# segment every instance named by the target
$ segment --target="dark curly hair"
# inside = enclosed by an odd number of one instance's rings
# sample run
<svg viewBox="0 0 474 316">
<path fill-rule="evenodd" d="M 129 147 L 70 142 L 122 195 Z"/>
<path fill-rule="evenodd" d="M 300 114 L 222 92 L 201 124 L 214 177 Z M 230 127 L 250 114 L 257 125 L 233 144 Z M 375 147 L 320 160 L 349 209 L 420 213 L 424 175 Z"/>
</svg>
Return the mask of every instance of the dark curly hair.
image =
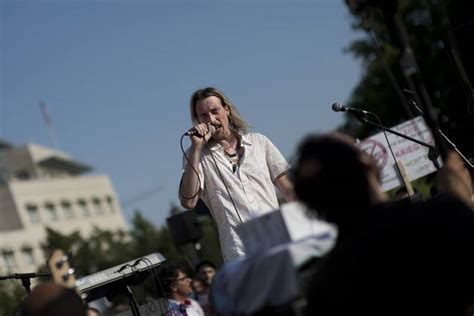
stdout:
<svg viewBox="0 0 474 316">
<path fill-rule="evenodd" d="M 185 270 L 180 264 L 176 263 L 169 263 L 164 265 L 158 270 L 158 274 L 159 280 L 163 286 L 164 294 L 168 297 L 171 292 L 171 287 L 178 277 L 181 270 L 184 274 Z"/>
<path fill-rule="evenodd" d="M 341 224 L 348 221 L 354 216 L 355 209 L 365 208 L 371 204 L 371 193 L 369 185 L 368 174 L 368 169 L 378 172 L 378 168 L 372 158 L 354 146 L 355 141 L 347 135 L 336 133 L 324 135 L 310 135 L 303 140 L 298 149 L 296 163 L 292 170 L 295 192 L 301 201 L 320 216 L 331 222 Z"/>
</svg>

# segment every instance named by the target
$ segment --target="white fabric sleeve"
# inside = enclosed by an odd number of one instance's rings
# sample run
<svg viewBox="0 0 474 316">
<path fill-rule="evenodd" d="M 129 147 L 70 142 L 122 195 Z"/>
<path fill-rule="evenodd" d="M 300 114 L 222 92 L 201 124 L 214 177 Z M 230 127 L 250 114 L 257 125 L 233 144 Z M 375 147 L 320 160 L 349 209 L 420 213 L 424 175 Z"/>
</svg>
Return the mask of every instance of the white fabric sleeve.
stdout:
<svg viewBox="0 0 474 316">
<path fill-rule="evenodd" d="M 273 143 L 269 140 L 266 136 L 262 135 L 263 138 L 267 164 L 272 182 L 279 176 L 283 173 L 290 169 L 290 165 Z"/>
</svg>

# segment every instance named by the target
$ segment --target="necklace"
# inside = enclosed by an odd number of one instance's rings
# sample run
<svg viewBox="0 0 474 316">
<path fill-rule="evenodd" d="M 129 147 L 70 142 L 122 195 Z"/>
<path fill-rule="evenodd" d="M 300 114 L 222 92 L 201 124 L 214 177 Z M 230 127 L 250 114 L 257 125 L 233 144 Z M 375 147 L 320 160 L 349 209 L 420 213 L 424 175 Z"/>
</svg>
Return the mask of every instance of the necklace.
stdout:
<svg viewBox="0 0 474 316">
<path fill-rule="evenodd" d="M 232 167 L 232 172 L 235 173 L 238 167 L 240 158 L 238 150 L 231 154 L 224 150 L 224 154 L 228 157 L 227 161 L 228 160 Z"/>
<path fill-rule="evenodd" d="M 229 153 L 226 149 L 223 148 L 224 153 L 227 157 L 232 158 L 236 157 L 238 154 L 238 141 L 235 137 L 229 144 L 230 146 L 227 148 L 230 149 L 232 152 L 233 150 L 233 153 Z"/>
<path fill-rule="evenodd" d="M 235 173 L 239 165 L 239 163 L 241 155 L 241 151 L 240 142 L 238 138 L 234 138 L 228 149 L 235 151 L 232 153 L 227 152 L 224 148 L 222 148 L 225 156 L 228 157 L 228 160 L 232 167 L 233 174 L 234 173 Z"/>
<path fill-rule="evenodd" d="M 226 151 L 224 151 L 224 153 L 227 157 L 232 158 L 236 157 L 237 156 L 237 152 L 235 152 L 231 154 L 230 154 Z"/>
</svg>

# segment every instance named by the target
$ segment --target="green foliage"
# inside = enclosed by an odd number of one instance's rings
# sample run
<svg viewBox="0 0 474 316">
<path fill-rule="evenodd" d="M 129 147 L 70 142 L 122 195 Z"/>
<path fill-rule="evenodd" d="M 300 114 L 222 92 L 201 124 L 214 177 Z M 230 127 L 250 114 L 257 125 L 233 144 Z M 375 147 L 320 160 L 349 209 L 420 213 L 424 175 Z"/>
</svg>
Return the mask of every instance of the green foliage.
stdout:
<svg viewBox="0 0 474 316">
<path fill-rule="evenodd" d="M 431 197 L 431 189 L 435 184 L 435 180 L 434 173 L 430 175 L 426 176 L 413 181 L 411 183 L 414 189 L 425 199 Z M 395 192 L 401 187 L 398 187 L 386 192 L 389 196 L 389 197 L 394 198 L 395 194 Z"/>
<path fill-rule="evenodd" d="M 223 265 L 223 260 L 221 256 L 220 245 L 219 243 L 217 227 L 215 221 L 209 216 L 205 216 L 207 217 L 202 217 L 201 225 L 203 232 L 203 236 L 200 242 L 201 246 L 200 255 L 200 260 L 208 260 L 215 263 L 217 267 Z"/>
<path fill-rule="evenodd" d="M 135 250 L 138 257 L 155 252 L 160 252 L 168 261 L 178 260 L 180 256 L 172 241 L 170 233 L 167 227 L 156 228 L 154 225 L 147 220 L 138 212 L 136 212 L 132 222 L 132 228 L 130 234 L 132 241 L 132 246 Z"/>
<path fill-rule="evenodd" d="M 474 100 L 466 97 L 466 90 L 448 53 L 451 49 L 451 43 L 455 47 L 469 79 L 474 81 L 474 61 L 471 57 L 474 53 L 472 42 L 474 31 L 474 2 L 470 1 L 440 0 L 418 1 L 400 0 L 398 10 L 407 30 L 410 45 L 413 49 L 421 76 L 427 88 L 433 105 L 439 113 L 441 128 L 458 146 L 467 156 L 474 157 L 474 144 L 471 138 L 474 133 Z M 403 88 L 409 88 L 399 66 L 399 49 L 392 44 L 382 13 L 379 9 L 367 8 L 361 16 L 353 15 L 353 28 L 365 32 L 366 36 L 350 44 L 346 50 L 362 61 L 364 72 L 360 81 L 353 91 L 349 101 L 352 106 L 362 108 L 377 113 L 385 126 L 392 126 L 419 114 L 411 108 L 405 107 L 390 78 L 389 69 L 393 75 L 396 82 Z M 345 124 L 339 129 L 360 138 L 364 138 L 377 131 L 367 125 L 361 125 L 353 115 L 347 115 Z M 371 37 L 367 29 L 375 36 Z"/>
<path fill-rule="evenodd" d="M 102 230 L 95 228 L 90 236 L 83 238 L 79 232 L 64 235 L 51 229 L 47 228 L 47 238 L 42 247 L 46 254 L 51 253 L 54 249 L 59 248 L 72 253 L 76 270 L 78 276 L 87 275 L 133 259 L 157 252 L 161 253 L 169 261 L 184 261 L 191 262 L 193 257 L 192 251 L 186 247 L 176 248 L 173 242 L 169 229 L 165 226 L 157 227 L 137 211 L 132 220 L 132 227 L 128 233 L 120 231 L 116 232 Z M 201 259 L 209 259 L 221 264 L 220 253 L 216 229 L 212 219 L 207 218 L 202 221 L 203 235 L 201 242 L 203 246 Z"/>
<path fill-rule="evenodd" d="M 0 316 L 14 315 L 14 314 L 18 307 L 20 302 L 26 297 L 26 293 L 19 280 L 5 280 L 0 282 Z"/>
<path fill-rule="evenodd" d="M 43 250 L 47 258 L 54 249 L 61 249 L 72 254 L 73 259 L 73 263 L 76 268 L 76 274 L 80 276 L 87 275 L 125 261 L 128 261 L 129 255 L 133 255 L 128 246 L 129 242 L 124 232 L 120 231 L 114 232 L 101 230 L 96 227 L 87 238 L 82 237 L 80 233 L 76 231 L 70 234 L 62 234 L 47 227 L 47 236 L 46 240 L 42 245 Z M 44 271 L 47 267 L 42 267 L 39 269 Z"/>
<path fill-rule="evenodd" d="M 42 243 L 42 247 L 46 257 L 49 257 L 51 253 L 54 249 L 72 249 L 72 247 L 84 241 L 83 240 L 79 232 L 74 232 L 68 235 L 64 235 L 48 227 L 46 229 L 47 235 L 46 239 L 44 243 Z"/>
</svg>

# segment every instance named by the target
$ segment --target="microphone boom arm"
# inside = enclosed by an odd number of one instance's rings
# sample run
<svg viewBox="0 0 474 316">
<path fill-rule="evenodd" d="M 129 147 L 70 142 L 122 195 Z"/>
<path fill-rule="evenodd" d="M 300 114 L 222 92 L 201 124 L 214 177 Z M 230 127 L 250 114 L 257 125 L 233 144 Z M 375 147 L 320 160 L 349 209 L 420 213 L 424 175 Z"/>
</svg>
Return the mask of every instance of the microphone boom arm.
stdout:
<svg viewBox="0 0 474 316">
<path fill-rule="evenodd" d="M 440 128 L 439 127 L 438 131 L 440 135 L 444 138 L 448 145 L 449 145 L 453 148 L 452 149 L 456 151 L 464 161 L 466 165 L 470 167 L 472 169 L 474 169 L 474 166 L 469 159 L 464 156 L 462 152 L 458 149 L 455 143 L 448 138 Z M 414 98 L 413 92 L 411 90 L 407 89 L 403 89 L 403 91 L 406 95 L 407 99 L 408 99 L 410 104 L 417 110 L 420 115 L 424 116 L 424 112 L 419 108 Z"/>
<path fill-rule="evenodd" d="M 31 292 L 31 278 L 44 277 L 51 277 L 51 273 L 12 273 L 12 274 L 4 276 L 0 276 L 0 281 L 4 280 L 13 279 L 20 279 L 24 288 L 28 296 Z"/>
<path fill-rule="evenodd" d="M 433 162 L 434 166 L 439 170 L 440 166 L 437 160 L 440 154 L 439 150 L 434 146 L 414 138 L 396 131 L 388 128 L 380 124 L 371 121 L 366 118 L 366 115 L 356 115 L 357 119 L 363 123 L 365 123 L 381 129 L 385 131 L 406 139 L 407 139 L 418 144 L 426 147 L 429 149 L 428 154 L 428 158 Z"/>
</svg>

